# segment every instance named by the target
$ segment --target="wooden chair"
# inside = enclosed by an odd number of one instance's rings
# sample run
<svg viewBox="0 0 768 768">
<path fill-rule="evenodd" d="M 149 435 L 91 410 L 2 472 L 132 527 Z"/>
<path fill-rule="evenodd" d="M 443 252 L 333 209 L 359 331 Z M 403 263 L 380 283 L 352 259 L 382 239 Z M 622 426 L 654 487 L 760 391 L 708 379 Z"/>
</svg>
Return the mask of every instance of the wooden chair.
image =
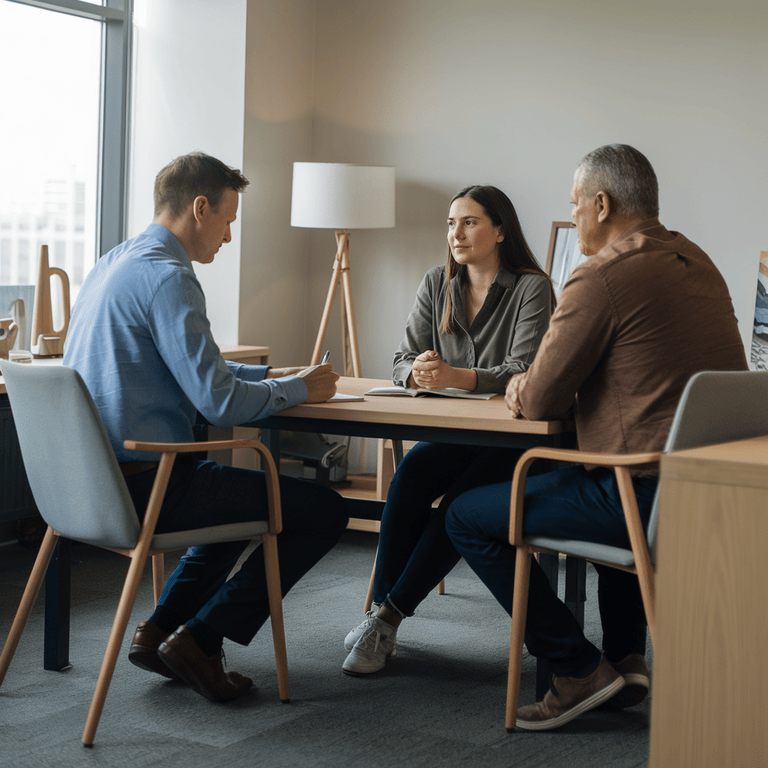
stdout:
<svg viewBox="0 0 768 768">
<path fill-rule="evenodd" d="M 565 449 L 534 448 L 524 453 L 515 469 L 511 491 L 509 540 L 516 552 L 506 712 L 506 727 L 509 733 L 515 728 L 519 694 L 525 624 L 526 619 L 531 555 L 536 552 L 557 553 L 574 556 L 636 574 L 638 577 L 652 644 L 655 636 L 655 599 L 654 580 L 655 546 L 659 512 L 657 491 L 647 531 L 643 531 L 630 474 L 630 467 L 660 460 L 661 453 L 622 455 L 595 454 Z M 610 467 L 615 471 L 631 547 L 625 548 L 547 536 L 523 536 L 525 480 L 531 464 L 538 458 Z M 681 396 L 665 446 L 665 453 L 768 434 L 768 372 L 754 372 L 701 372 L 692 377 Z"/>
<path fill-rule="evenodd" d="M 282 527 L 278 476 L 270 452 L 255 440 L 228 440 L 199 443 L 166 444 L 125 441 L 126 449 L 162 453 L 144 520 L 140 523 L 105 429 L 88 391 L 78 372 L 65 367 L 15 364 L 4 361 L 0 364 L 11 403 L 22 455 L 35 501 L 48 527 L 0 659 L 0 686 L 5 676 L 47 570 L 58 536 L 109 549 L 129 557 L 130 563 L 82 739 L 84 746 L 92 745 L 147 558 L 152 555 L 154 596 L 157 601 L 164 584 L 163 553 L 196 545 L 253 539 L 260 540 L 263 546 L 280 697 L 285 703 L 290 700 L 276 536 Z M 248 447 L 258 451 L 266 474 L 269 520 L 160 534 L 154 532 L 176 455 L 180 453 Z"/>
</svg>

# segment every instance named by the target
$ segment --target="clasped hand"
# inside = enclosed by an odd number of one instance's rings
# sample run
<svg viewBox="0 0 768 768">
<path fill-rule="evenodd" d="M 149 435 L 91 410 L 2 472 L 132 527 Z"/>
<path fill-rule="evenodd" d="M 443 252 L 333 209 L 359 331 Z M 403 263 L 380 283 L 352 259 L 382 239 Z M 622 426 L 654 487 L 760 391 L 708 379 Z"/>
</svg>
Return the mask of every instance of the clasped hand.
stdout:
<svg viewBox="0 0 768 768">
<path fill-rule="evenodd" d="M 432 350 L 428 350 L 415 357 L 411 373 L 414 386 L 418 388 L 433 389 L 444 389 L 453 386 L 452 376 L 455 369 L 444 362 L 438 353 Z"/>
</svg>

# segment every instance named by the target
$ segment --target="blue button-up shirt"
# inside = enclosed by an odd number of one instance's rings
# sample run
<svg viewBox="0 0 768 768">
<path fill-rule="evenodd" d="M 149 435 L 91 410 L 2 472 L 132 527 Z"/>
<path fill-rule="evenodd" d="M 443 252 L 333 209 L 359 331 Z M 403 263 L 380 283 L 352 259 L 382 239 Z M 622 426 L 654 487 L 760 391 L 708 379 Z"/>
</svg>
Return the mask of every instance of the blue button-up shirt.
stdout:
<svg viewBox="0 0 768 768">
<path fill-rule="evenodd" d="M 165 228 L 153 223 L 140 235 L 120 245 L 101 258 L 86 279 L 74 306 L 65 345 L 64 364 L 77 370 L 83 378 L 100 413 L 119 461 L 157 460 L 159 454 L 139 453 L 123 449 L 123 439 L 165 442 L 192 442 L 196 410 L 215 426 L 228 427 L 266 417 L 276 411 L 306 401 L 309 393 L 302 378 L 265 379 L 268 367 L 225 362 L 213 338 L 206 312 L 204 295 L 189 258 L 177 238 Z"/>
</svg>

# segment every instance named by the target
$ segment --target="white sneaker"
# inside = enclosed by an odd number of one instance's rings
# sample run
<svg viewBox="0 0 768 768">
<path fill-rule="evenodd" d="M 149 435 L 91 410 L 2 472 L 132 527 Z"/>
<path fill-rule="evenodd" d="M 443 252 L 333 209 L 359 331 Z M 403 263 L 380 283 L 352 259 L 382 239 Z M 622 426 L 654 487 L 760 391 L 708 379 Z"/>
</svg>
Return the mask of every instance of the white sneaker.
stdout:
<svg viewBox="0 0 768 768">
<path fill-rule="evenodd" d="M 355 644 L 368 628 L 372 626 L 374 618 L 376 618 L 376 608 L 366 612 L 364 621 L 359 625 L 348 633 L 345 639 L 344 644 L 345 649 L 348 653 L 351 652 Z M 388 658 L 394 658 L 397 653 L 396 641 Z"/>
<path fill-rule="evenodd" d="M 343 673 L 354 676 L 363 676 L 375 673 L 384 667 L 387 659 L 391 657 L 395 648 L 397 629 L 374 615 L 369 625 L 355 643 L 342 668 Z"/>
</svg>

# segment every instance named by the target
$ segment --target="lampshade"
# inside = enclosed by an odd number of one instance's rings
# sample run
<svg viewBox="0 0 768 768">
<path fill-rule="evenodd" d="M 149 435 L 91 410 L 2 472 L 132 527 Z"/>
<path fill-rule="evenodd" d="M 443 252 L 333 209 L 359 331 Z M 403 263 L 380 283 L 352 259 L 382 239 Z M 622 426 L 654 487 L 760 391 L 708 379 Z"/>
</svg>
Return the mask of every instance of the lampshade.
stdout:
<svg viewBox="0 0 768 768">
<path fill-rule="evenodd" d="M 395 227 L 395 168 L 390 166 L 366 166 L 350 164 L 295 162 L 293 168 L 293 180 L 291 214 L 291 225 L 296 227 L 323 228 L 339 230 Z"/>
</svg>

